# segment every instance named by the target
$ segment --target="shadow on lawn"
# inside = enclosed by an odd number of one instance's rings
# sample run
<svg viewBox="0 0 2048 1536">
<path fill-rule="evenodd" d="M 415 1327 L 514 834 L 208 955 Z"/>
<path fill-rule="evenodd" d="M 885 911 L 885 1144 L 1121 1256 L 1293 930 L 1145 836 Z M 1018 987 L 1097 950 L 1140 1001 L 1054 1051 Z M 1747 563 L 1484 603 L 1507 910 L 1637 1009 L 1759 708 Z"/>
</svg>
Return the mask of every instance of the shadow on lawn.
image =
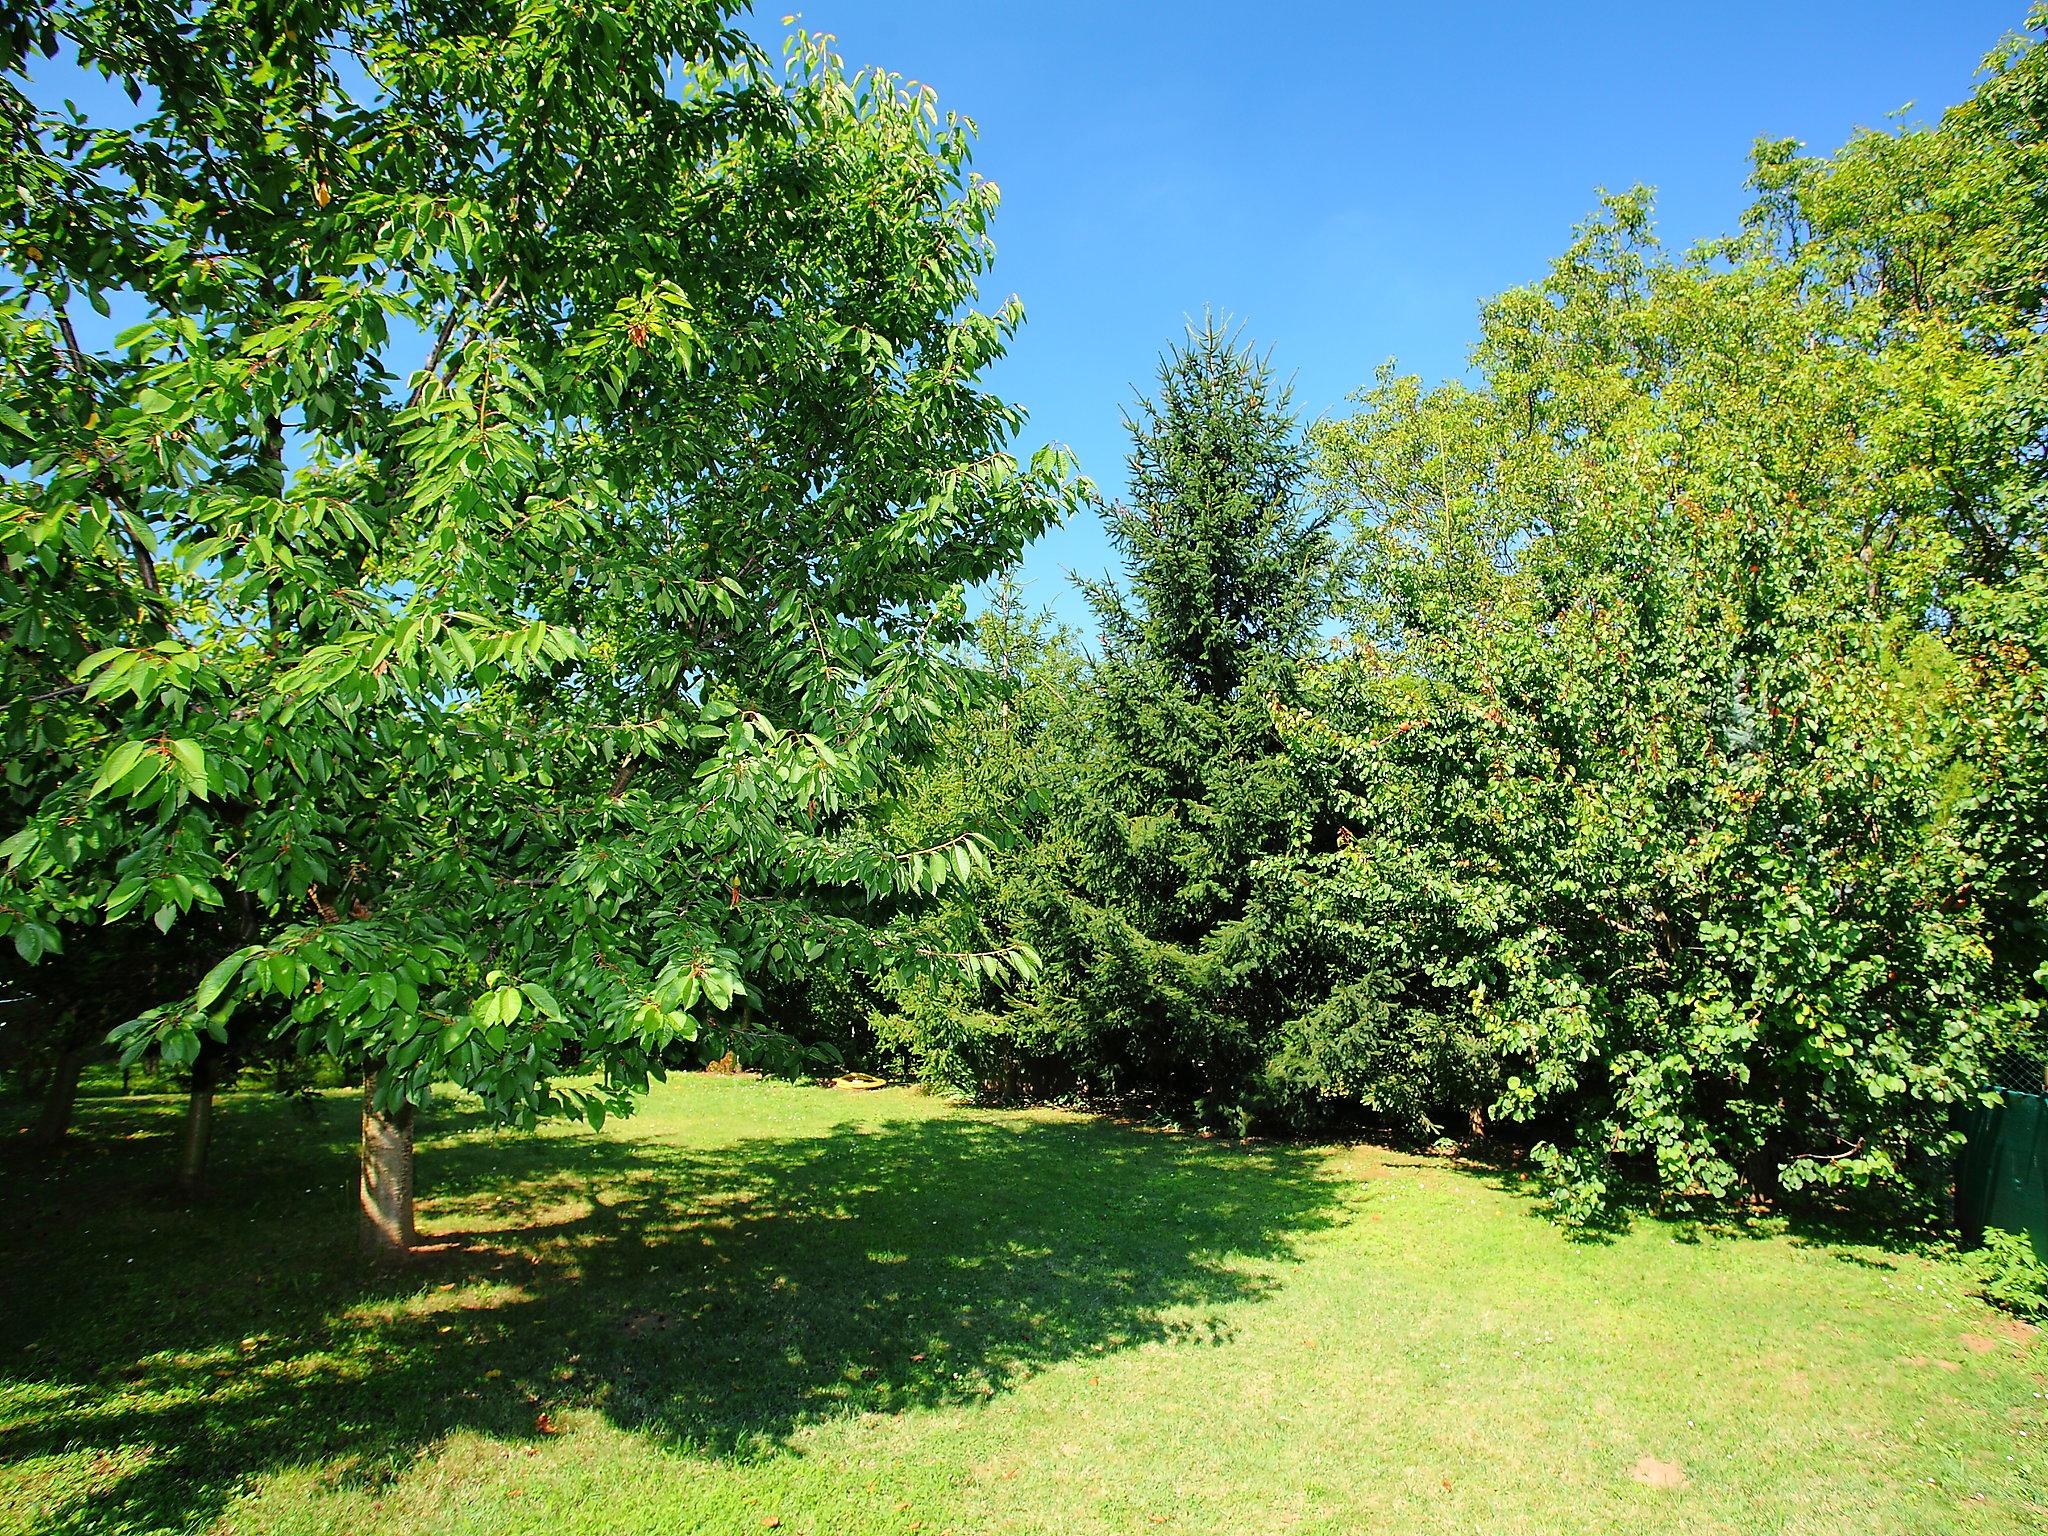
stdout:
<svg viewBox="0 0 2048 1536">
<path fill-rule="evenodd" d="M 21 1406 L 0 1405 L 0 1493 L 27 1458 L 90 1451 L 96 1482 L 40 1516 L 54 1532 L 204 1527 L 250 1475 L 347 1457 L 347 1477 L 378 1480 L 451 1430 L 531 1438 L 563 1407 L 583 1405 L 669 1444 L 724 1458 L 757 1456 L 817 1418 L 982 1401 L 1053 1363 L 1164 1338 L 1199 1343 L 1221 1336 L 1220 1307 L 1261 1295 L 1301 1235 L 1334 1220 L 1340 1195 L 1305 1149 L 1229 1147 L 1084 1121 L 942 1117 L 838 1126 L 831 1135 L 750 1140 L 708 1150 L 647 1141 L 457 1135 L 423 1147 L 420 1168 L 434 1227 L 467 1233 L 465 1245 L 392 1278 L 368 1274 L 348 1254 L 352 1233 L 334 1198 L 352 1157 L 342 1105 L 328 1101 L 310 1126 L 259 1100 L 230 1110 L 246 1145 L 222 1150 L 220 1192 L 192 1213 L 126 1196 L 161 1143 L 125 1141 L 135 1111 L 96 1115 L 83 1153 L 52 1178 L 29 1179 L 12 1149 L 0 1154 L 8 1205 L 29 1204 L 0 1241 L 8 1295 L 29 1300 L 0 1324 L 0 1369 Z"/>
</svg>

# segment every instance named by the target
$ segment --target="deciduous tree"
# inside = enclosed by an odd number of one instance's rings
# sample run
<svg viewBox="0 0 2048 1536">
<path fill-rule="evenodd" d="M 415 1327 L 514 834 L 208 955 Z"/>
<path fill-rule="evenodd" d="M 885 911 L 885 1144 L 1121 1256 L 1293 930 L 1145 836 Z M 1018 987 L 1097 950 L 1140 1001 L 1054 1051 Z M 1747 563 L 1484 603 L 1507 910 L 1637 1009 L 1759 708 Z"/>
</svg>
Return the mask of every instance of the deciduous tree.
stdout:
<svg viewBox="0 0 2048 1536">
<path fill-rule="evenodd" d="M 0 921 L 30 961 L 92 925 L 148 925 L 172 941 L 203 912 L 254 930 L 122 1033 L 126 1048 L 189 1067 L 238 1006 L 280 1002 L 294 1040 L 365 1067 L 366 1234 L 399 1245 L 409 1237 L 404 1124 L 435 1082 L 455 1082 L 508 1122 L 621 1109 L 679 1039 L 732 1040 L 751 987 L 836 949 L 875 954 L 861 899 L 955 877 L 974 845 L 904 854 L 852 818 L 888 757 L 951 707 L 957 587 L 1006 563 L 1074 494 L 1059 455 L 1020 465 L 1005 450 L 1021 418 L 977 385 L 1019 318 L 972 308 L 996 191 L 968 170 L 971 128 L 888 74 L 848 76 L 823 41 L 797 33 L 778 63 L 733 28 L 729 4 L 219 0 L 203 7 L 36 3 L 7 29 L 0 353 L 8 783 Z M 33 49 L 127 86 L 135 121 L 95 124 L 34 96 Z"/>
</svg>

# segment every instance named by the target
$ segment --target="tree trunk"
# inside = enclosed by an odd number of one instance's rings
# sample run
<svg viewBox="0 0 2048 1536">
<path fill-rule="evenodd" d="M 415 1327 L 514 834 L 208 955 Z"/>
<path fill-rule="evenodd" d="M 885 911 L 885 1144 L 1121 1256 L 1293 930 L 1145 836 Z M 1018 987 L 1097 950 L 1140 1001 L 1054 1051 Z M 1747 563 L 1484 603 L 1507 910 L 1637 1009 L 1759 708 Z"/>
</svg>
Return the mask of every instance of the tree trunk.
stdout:
<svg viewBox="0 0 2048 1536">
<path fill-rule="evenodd" d="M 218 1074 L 214 1064 L 203 1056 L 194 1065 L 177 1166 L 176 1185 L 180 1195 L 189 1198 L 197 1194 L 203 1181 L 212 1128 L 215 1091 Z"/>
<path fill-rule="evenodd" d="M 91 1053 L 90 1045 L 67 1047 L 59 1056 L 44 1094 L 41 1111 L 31 1135 L 32 1144 L 49 1151 L 58 1146 L 67 1132 L 73 1113 L 80 1078 Z"/>
<path fill-rule="evenodd" d="M 367 1256 L 383 1261 L 403 1258 L 415 1242 L 413 1174 L 413 1108 L 409 1104 L 390 1114 L 376 1107 L 377 1073 L 365 1075 L 362 1113 L 361 1172 L 359 1191 L 361 1247 Z"/>
</svg>

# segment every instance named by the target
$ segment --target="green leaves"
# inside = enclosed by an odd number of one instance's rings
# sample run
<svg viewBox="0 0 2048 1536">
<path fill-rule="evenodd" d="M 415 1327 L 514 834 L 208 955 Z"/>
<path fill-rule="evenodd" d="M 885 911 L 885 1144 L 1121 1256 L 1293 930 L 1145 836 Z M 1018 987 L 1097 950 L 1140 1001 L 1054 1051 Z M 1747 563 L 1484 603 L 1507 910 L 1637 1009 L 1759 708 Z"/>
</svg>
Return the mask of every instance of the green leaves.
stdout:
<svg viewBox="0 0 2048 1536">
<path fill-rule="evenodd" d="M 88 796 L 95 796 L 128 779 L 138 767 L 143 766 L 145 757 L 152 759 L 145 769 L 141 783 L 145 784 L 164 768 L 161 754 L 154 752 L 150 743 L 130 741 L 121 744 L 110 752 L 88 791 Z M 129 786 L 130 794 L 142 785 Z"/>
<path fill-rule="evenodd" d="M 528 981 L 520 983 L 520 990 L 547 1019 L 556 1022 L 564 1022 L 567 1016 L 551 992 L 539 982 Z"/>
<path fill-rule="evenodd" d="M 13 452 L 25 447 L 32 447 L 37 441 L 36 434 L 28 421 L 18 410 L 4 402 L 0 402 L 0 428 L 11 441 L 9 451 Z"/>
<path fill-rule="evenodd" d="M 964 833 L 943 844 L 896 855 L 901 885 L 910 892 L 936 896 L 949 885 L 965 886 L 989 873 L 988 841 L 976 833 Z"/>
<path fill-rule="evenodd" d="M 1018 317 L 973 311 L 992 195 L 967 174 L 967 136 L 900 80 L 871 74 L 856 92 L 821 40 L 803 40 L 782 68 L 695 6 L 457 13 L 374 0 L 282 53 L 242 13 L 213 15 L 165 75 L 133 17 L 76 17 L 64 41 L 82 68 L 144 69 L 143 111 L 80 134 L 19 70 L 22 194 L 0 212 L 8 248 L 40 251 L 25 284 L 0 297 L 0 352 L 16 364 L 0 433 L 11 515 L 0 519 L 0 620 L 6 627 L 8 832 L 0 908 L 21 957 L 135 1053 L 189 1065 L 205 1037 L 242 1049 L 322 1051 L 372 1065 L 393 1105 L 452 1080 L 510 1123 L 610 1113 L 702 1032 L 784 1061 L 761 1010 L 794 977 L 896 963 L 878 932 L 895 904 L 980 879 L 987 856 L 954 825 L 919 844 L 877 840 L 855 817 L 959 701 L 961 596 L 1085 495 L 1062 454 L 1009 455 L 1019 415 L 979 385 Z M 134 324 L 79 359 L 60 311 L 119 295 Z M 594 1097 L 559 1080 L 590 1072 L 608 1085 Z"/>
<path fill-rule="evenodd" d="M 518 986 L 502 985 L 485 993 L 478 999 L 473 1011 L 477 1020 L 486 1026 L 509 1025 L 516 1023 L 524 1006 L 525 994 Z"/>
<path fill-rule="evenodd" d="M 205 752 L 195 740 L 161 739 L 148 742 L 126 741 L 110 751 L 87 790 L 87 799 L 115 789 L 131 798 L 141 797 L 167 772 L 174 774 L 186 792 L 202 802 L 208 797 L 209 785 Z"/>
<path fill-rule="evenodd" d="M 21 920 L 12 925 L 12 938 L 17 953 L 24 962 L 30 965 L 36 964 L 44 955 L 60 951 L 62 947 L 61 933 L 52 925 L 30 920 Z"/>
<path fill-rule="evenodd" d="M 204 800 L 207 796 L 208 784 L 205 754 L 198 743 L 190 740 L 173 740 L 167 743 L 170 754 L 183 778 L 186 789 L 195 799 Z"/>
<path fill-rule="evenodd" d="M 192 997 L 192 1006 L 201 1011 L 210 1010 L 235 980 L 250 960 L 262 951 L 260 946 L 251 945 L 230 954 L 215 964 L 201 980 Z"/>
</svg>

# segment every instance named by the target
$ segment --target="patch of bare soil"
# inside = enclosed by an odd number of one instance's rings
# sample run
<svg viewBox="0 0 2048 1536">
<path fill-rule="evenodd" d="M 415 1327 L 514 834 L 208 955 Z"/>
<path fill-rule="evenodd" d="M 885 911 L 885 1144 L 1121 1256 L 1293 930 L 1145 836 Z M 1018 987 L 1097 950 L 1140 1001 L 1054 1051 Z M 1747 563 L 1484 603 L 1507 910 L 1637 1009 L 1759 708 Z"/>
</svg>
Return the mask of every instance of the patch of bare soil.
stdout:
<svg viewBox="0 0 2048 1536">
<path fill-rule="evenodd" d="M 2037 1326 L 2016 1317 L 2007 1317 L 1999 1320 L 1995 1327 L 1995 1331 L 2024 1348 L 2030 1346 L 2041 1332 Z"/>
<path fill-rule="evenodd" d="M 1630 1476 L 1635 1481 L 1649 1487 L 1668 1490 L 1678 1489 L 1689 1485 L 1691 1479 L 1680 1465 L 1664 1461 L 1649 1455 L 1643 1455 L 1631 1470 Z"/>
</svg>

